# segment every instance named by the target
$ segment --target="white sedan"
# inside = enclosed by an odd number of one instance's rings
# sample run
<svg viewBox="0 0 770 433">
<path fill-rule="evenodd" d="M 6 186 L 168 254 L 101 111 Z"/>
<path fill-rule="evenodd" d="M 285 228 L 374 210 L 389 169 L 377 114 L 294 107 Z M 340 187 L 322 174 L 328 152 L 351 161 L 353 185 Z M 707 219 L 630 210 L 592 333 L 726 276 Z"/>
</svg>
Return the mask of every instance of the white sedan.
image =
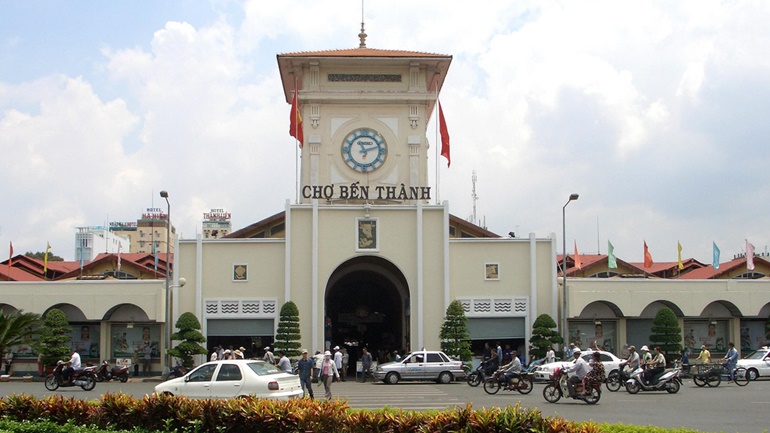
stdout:
<svg viewBox="0 0 770 433">
<path fill-rule="evenodd" d="M 747 374 L 750 380 L 755 380 L 759 377 L 770 377 L 770 348 L 766 347 L 762 347 L 746 356 L 745 358 L 738 360 L 737 365 L 739 367 L 745 367 L 747 370 Z"/>
<path fill-rule="evenodd" d="M 302 397 L 303 392 L 298 376 L 282 372 L 274 366 L 259 360 L 243 360 L 239 359 L 208 362 L 194 369 L 184 376 L 166 381 L 154 387 L 155 393 L 161 395 L 177 395 L 195 398 L 228 398 L 252 396 L 262 398 L 284 400 L 297 397 Z"/>
<path fill-rule="evenodd" d="M 540 382 L 549 380 L 551 375 L 556 367 L 560 367 L 565 368 L 572 364 L 573 361 L 564 361 L 562 362 L 554 362 L 538 366 L 534 371 L 534 380 Z M 603 351 L 599 351 L 602 364 L 604 365 L 605 373 L 608 376 L 611 372 L 619 369 L 619 365 L 623 361 L 610 352 Z M 586 350 L 581 352 L 581 358 L 590 363 L 593 358 L 594 350 Z"/>
</svg>

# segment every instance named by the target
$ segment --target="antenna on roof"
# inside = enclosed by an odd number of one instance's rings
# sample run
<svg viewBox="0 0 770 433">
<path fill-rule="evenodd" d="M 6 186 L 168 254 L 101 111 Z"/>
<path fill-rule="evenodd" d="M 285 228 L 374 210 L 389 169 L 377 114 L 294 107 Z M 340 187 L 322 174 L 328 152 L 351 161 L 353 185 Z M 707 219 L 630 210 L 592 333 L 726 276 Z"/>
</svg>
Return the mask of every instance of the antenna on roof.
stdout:
<svg viewBox="0 0 770 433">
<path fill-rule="evenodd" d="M 361 31 L 358 36 L 359 36 L 360 42 L 359 48 L 366 48 L 366 40 L 367 34 L 365 33 L 364 12 L 364 0 L 362 0 L 362 10 L 361 27 Z"/>
</svg>

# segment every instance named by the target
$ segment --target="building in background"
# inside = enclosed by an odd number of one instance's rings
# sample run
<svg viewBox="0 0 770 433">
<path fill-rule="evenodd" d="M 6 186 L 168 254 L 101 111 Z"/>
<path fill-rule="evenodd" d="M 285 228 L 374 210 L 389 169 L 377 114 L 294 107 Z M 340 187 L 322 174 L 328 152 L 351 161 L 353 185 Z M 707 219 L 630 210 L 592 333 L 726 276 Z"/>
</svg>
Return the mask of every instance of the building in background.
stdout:
<svg viewBox="0 0 770 433">
<path fill-rule="evenodd" d="M 232 232 L 231 214 L 224 209 L 210 209 L 210 211 L 203 214 L 202 231 L 204 239 L 216 239 L 225 237 Z"/>
<path fill-rule="evenodd" d="M 78 227 L 75 236 L 75 261 L 91 262 L 99 253 L 116 253 L 120 250 L 123 252 L 129 252 L 131 240 L 127 237 L 111 231 L 107 227 L 101 226 L 94 226 L 90 227 Z"/>
</svg>

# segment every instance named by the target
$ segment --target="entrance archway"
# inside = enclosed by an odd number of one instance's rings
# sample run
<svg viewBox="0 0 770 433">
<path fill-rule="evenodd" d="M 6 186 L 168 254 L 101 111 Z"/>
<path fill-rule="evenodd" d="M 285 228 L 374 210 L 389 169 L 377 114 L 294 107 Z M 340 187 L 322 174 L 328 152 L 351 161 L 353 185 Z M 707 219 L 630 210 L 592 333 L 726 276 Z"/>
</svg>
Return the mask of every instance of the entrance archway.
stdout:
<svg viewBox="0 0 770 433">
<path fill-rule="evenodd" d="M 362 256 L 351 259 L 340 265 L 333 273 L 327 284 L 325 299 L 325 320 L 331 320 L 331 329 L 325 331 L 324 339 L 332 345 L 346 346 L 351 356 L 351 362 L 357 358 L 362 347 L 367 347 L 376 359 L 382 359 L 389 351 L 398 350 L 401 354 L 408 348 L 409 336 L 409 289 L 403 273 L 390 262 L 382 258 L 370 256 Z"/>
</svg>

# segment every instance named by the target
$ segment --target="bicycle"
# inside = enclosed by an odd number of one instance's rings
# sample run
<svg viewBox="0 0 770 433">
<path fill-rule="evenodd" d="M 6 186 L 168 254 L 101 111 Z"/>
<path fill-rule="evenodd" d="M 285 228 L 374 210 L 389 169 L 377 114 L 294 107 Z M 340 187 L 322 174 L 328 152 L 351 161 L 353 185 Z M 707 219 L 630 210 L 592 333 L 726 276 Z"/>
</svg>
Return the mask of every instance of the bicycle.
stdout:
<svg viewBox="0 0 770 433">
<path fill-rule="evenodd" d="M 699 365 L 698 372 L 697 374 L 693 375 L 693 381 L 697 387 L 701 387 L 705 386 L 712 387 L 716 387 L 720 385 L 723 379 L 726 380 L 732 380 L 737 386 L 746 386 L 750 381 L 750 377 L 745 367 L 736 366 L 732 371 L 732 379 L 730 374 L 722 363 L 711 364 L 712 367 L 702 372 L 704 364 Z"/>
</svg>

